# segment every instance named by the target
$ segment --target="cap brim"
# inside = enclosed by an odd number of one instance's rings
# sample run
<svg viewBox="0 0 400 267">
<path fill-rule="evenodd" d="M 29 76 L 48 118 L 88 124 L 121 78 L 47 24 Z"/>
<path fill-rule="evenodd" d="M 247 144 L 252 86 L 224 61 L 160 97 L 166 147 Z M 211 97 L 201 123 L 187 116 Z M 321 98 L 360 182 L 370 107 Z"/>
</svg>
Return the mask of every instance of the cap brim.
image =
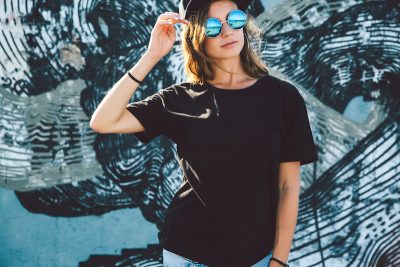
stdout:
<svg viewBox="0 0 400 267">
<path fill-rule="evenodd" d="M 197 0 L 181 0 L 179 3 L 179 15 L 185 19 L 188 19 L 190 15 L 196 14 L 194 13 L 199 10 L 208 3 L 211 1 Z M 244 10 L 250 5 L 251 0 L 233 0 L 237 5 L 239 9 Z"/>
</svg>

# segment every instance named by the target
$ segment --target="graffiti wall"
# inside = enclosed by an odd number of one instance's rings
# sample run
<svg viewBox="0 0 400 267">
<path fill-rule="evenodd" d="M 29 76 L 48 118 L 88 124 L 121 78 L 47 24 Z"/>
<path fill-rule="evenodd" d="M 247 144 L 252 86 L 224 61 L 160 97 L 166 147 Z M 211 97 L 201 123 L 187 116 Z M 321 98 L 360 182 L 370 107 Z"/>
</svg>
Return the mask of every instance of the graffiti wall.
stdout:
<svg viewBox="0 0 400 267">
<path fill-rule="evenodd" d="M 161 250 L 157 237 L 168 205 L 183 180 L 176 158 L 176 145 L 163 135 L 144 145 L 131 134 L 98 134 L 89 127 L 90 117 L 106 93 L 140 58 L 146 50 L 152 28 L 160 14 L 166 11 L 177 11 L 178 1 L 122 1 L 82 0 L 46 1 L 2 0 L 0 7 L 0 266 L 162 266 Z M 261 41 L 252 43 L 269 67 L 272 75 L 288 80 L 296 85 L 305 100 L 320 160 L 301 167 L 302 186 L 297 227 L 290 256 L 290 266 L 334 267 L 339 266 L 400 266 L 400 20 L 400 5 L 398 1 L 283 0 L 274 2 L 255 0 L 247 10 L 263 29 Z M 178 41 L 174 48 L 148 75 L 131 100 L 138 101 L 165 87 L 185 80 L 182 50 Z"/>
</svg>

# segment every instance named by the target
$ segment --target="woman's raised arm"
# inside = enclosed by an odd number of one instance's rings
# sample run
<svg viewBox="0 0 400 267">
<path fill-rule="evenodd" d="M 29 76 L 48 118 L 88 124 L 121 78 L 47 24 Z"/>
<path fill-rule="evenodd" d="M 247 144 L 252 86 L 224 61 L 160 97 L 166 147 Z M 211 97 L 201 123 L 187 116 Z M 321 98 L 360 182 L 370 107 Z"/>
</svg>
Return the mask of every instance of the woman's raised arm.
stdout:
<svg viewBox="0 0 400 267">
<path fill-rule="evenodd" d="M 103 99 L 93 114 L 90 121 L 90 127 L 94 130 L 101 133 L 130 133 L 139 132 L 145 130 L 142 124 L 136 118 L 133 114 L 126 110 L 129 100 L 138 87 L 139 84 L 125 74 L 112 88 Z M 176 34 L 174 25 L 177 23 L 189 23 L 185 20 L 180 18 L 178 13 L 170 12 L 165 12 L 159 16 L 155 25 L 152 31 L 148 49 L 136 64 L 129 71 L 136 79 L 143 80 L 156 64 L 160 60 L 171 50 L 175 42 L 175 38 Z"/>
</svg>

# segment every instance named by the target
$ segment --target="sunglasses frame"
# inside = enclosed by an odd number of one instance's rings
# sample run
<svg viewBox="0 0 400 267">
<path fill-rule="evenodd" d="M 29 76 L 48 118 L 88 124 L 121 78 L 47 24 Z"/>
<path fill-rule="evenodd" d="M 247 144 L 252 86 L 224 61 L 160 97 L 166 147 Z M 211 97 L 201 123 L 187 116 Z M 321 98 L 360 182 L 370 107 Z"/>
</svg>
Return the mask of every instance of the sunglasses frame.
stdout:
<svg viewBox="0 0 400 267">
<path fill-rule="evenodd" d="M 209 38 L 214 38 L 218 37 L 221 33 L 222 32 L 223 24 L 224 23 L 229 21 L 229 16 L 230 16 L 232 12 L 236 11 L 240 11 L 245 15 L 246 21 L 244 25 L 240 28 L 235 29 L 230 26 L 229 23 L 227 23 L 230 28 L 236 30 L 238 30 L 244 28 L 246 26 L 248 18 L 247 14 L 242 10 L 238 9 L 234 9 L 229 12 L 227 16 L 228 20 L 224 21 L 221 22 L 218 18 L 213 17 L 207 18 L 205 25 L 205 29 L 207 30 L 207 23 L 209 19 L 216 19 L 220 24 L 220 29 L 218 35 L 212 37 L 208 36 L 207 35 L 205 30 L 205 36 Z"/>
</svg>

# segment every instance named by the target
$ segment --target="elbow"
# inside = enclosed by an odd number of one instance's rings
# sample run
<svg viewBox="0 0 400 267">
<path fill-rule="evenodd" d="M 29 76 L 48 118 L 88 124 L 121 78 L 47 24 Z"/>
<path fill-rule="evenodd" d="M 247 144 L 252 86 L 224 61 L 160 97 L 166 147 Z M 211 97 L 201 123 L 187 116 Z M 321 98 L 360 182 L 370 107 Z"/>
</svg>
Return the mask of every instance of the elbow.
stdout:
<svg viewBox="0 0 400 267">
<path fill-rule="evenodd" d="M 282 179 L 279 184 L 279 188 L 280 192 L 286 191 L 290 189 L 291 190 L 293 190 L 300 191 L 301 185 L 300 180 L 299 178 L 295 179 L 296 178 L 292 177 L 289 179 Z"/>
<path fill-rule="evenodd" d="M 288 190 L 292 192 L 300 192 L 301 188 L 300 182 L 292 181 L 289 183 L 285 183 L 282 189 L 281 188 L 281 192 L 284 191 L 288 191 Z"/>
<path fill-rule="evenodd" d="M 91 120 L 90 121 L 90 125 L 89 123 L 90 129 L 91 127 L 93 131 L 101 133 L 101 130 L 99 125 L 98 125 L 93 118 L 93 116 Z"/>
<path fill-rule="evenodd" d="M 90 127 L 92 130 L 97 132 L 97 129 L 95 125 L 93 124 L 95 123 L 90 122 Z"/>
</svg>

